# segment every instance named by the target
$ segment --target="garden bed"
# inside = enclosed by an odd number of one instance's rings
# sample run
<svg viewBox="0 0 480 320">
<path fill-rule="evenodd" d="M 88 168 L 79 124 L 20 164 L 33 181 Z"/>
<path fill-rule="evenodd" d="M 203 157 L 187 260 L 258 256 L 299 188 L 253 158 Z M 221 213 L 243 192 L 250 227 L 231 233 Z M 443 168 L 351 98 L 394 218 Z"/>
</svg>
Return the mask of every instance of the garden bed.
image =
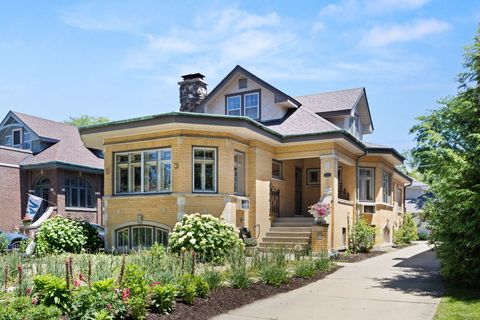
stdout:
<svg viewBox="0 0 480 320">
<path fill-rule="evenodd" d="M 338 259 L 335 260 L 338 262 L 342 262 L 353 263 L 362 261 L 371 258 L 387 253 L 387 251 L 384 251 L 377 250 L 366 253 L 348 253 L 350 254 L 341 253 Z"/>
<path fill-rule="evenodd" d="M 168 315 L 149 314 L 146 319 L 151 320 L 159 320 L 194 319 L 199 320 L 208 319 L 217 315 L 230 311 L 259 300 L 264 299 L 282 293 L 297 289 L 308 284 L 322 279 L 339 269 L 337 265 L 328 272 L 318 272 L 314 277 L 308 278 L 293 277 L 285 284 L 278 287 L 269 285 L 259 282 L 253 284 L 249 287 L 244 289 L 236 289 L 225 287 L 221 287 L 211 293 L 209 297 L 205 299 L 196 298 L 194 304 L 191 306 L 181 303 L 177 303 L 174 312 Z"/>
</svg>

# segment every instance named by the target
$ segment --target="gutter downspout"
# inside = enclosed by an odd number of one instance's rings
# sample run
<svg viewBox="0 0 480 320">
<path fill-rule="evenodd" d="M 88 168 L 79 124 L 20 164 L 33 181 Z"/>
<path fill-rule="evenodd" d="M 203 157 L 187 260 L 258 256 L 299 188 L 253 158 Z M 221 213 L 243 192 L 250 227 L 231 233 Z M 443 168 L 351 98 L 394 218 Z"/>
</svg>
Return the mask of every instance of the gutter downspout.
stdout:
<svg viewBox="0 0 480 320">
<path fill-rule="evenodd" d="M 413 179 L 409 184 L 405 185 L 403 189 L 403 213 L 406 213 L 406 188 L 412 185 L 413 183 Z"/>
</svg>

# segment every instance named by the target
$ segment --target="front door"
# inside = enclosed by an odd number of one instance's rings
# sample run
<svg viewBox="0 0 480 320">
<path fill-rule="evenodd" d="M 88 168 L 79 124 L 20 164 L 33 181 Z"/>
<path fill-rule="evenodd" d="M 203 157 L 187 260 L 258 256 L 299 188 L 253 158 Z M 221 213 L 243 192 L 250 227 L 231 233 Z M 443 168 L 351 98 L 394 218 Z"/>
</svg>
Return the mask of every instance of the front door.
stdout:
<svg viewBox="0 0 480 320">
<path fill-rule="evenodd" d="M 300 168 L 295 168 L 295 215 L 303 215 L 302 206 L 302 169 Z"/>
</svg>

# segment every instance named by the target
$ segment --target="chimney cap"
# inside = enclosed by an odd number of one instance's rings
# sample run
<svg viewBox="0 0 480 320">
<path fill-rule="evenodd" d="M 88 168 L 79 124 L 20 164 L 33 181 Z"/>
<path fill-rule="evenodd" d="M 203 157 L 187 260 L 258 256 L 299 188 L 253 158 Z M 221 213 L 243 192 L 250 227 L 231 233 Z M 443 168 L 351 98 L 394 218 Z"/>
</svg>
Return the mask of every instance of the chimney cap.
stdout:
<svg viewBox="0 0 480 320">
<path fill-rule="evenodd" d="M 182 76 L 182 77 L 184 81 L 187 80 L 198 79 L 203 80 L 205 76 L 200 73 L 195 73 L 191 74 L 187 74 Z"/>
</svg>

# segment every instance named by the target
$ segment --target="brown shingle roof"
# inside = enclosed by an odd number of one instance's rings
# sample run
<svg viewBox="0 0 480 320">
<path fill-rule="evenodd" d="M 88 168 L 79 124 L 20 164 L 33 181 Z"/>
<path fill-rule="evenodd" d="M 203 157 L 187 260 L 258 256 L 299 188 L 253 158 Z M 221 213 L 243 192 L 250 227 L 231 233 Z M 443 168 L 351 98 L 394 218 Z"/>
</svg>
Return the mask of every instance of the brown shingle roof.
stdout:
<svg viewBox="0 0 480 320">
<path fill-rule="evenodd" d="M 342 130 L 337 126 L 317 115 L 308 109 L 301 107 L 294 111 L 291 115 L 279 124 L 268 125 L 269 128 L 283 135 L 300 134 L 307 134 L 324 132 L 329 131 Z"/>
<path fill-rule="evenodd" d="M 77 127 L 70 125 L 17 112 L 11 112 L 17 117 L 26 125 L 40 137 L 50 139 L 54 142 L 50 147 L 34 155 L 32 155 L 20 162 L 20 166 L 34 166 L 58 163 L 95 169 L 103 170 L 103 159 L 98 157 L 88 149 L 84 145 L 82 141 Z"/>
<path fill-rule="evenodd" d="M 364 91 L 364 88 L 356 88 L 352 89 L 348 89 L 330 92 L 321 93 L 296 97 L 294 98 L 301 103 L 303 107 L 307 108 L 315 113 L 319 113 L 351 110 L 359 100 Z"/>
</svg>

